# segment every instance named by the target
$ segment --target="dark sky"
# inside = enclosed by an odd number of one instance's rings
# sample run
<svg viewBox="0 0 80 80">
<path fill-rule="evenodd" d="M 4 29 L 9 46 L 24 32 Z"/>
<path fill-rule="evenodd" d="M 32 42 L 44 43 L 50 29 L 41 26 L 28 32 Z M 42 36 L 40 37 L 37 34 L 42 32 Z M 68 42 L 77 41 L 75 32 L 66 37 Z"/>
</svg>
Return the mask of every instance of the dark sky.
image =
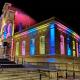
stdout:
<svg viewBox="0 0 80 80">
<path fill-rule="evenodd" d="M 79 34 L 80 34 L 80 7 L 77 5 L 76 7 L 75 3 L 73 4 L 69 2 L 66 3 L 65 0 L 64 0 L 64 4 L 58 1 L 59 2 L 55 1 L 57 2 L 51 2 L 55 0 L 0 0 L 0 15 L 2 11 L 1 11 L 3 6 L 5 2 L 10 2 L 11 3 L 16 7 L 20 9 L 31 16 L 32 17 L 38 22 L 39 22 L 54 16 L 59 19 L 66 24 L 69 25 L 70 28 Z"/>
</svg>

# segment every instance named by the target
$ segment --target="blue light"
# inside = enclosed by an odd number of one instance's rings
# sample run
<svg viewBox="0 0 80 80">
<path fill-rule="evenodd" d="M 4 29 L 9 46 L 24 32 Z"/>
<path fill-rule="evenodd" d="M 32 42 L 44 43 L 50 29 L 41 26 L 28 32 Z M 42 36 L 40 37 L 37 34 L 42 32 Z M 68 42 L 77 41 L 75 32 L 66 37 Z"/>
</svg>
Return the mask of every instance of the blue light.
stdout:
<svg viewBox="0 0 80 80">
<path fill-rule="evenodd" d="M 56 59 L 54 58 L 50 58 L 49 57 L 48 62 L 56 62 Z"/>
<path fill-rule="evenodd" d="M 33 56 L 35 55 L 35 39 L 31 39 L 30 42 L 30 55 Z"/>
<path fill-rule="evenodd" d="M 10 26 L 10 36 L 12 36 L 12 26 Z"/>
<path fill-rule="evenodd" d="M 4 28 L 4 32 L 8 33 L 8 27 L 7 29 L 8 25 L 5 25 Z"/>
<path fill-rule="evenodd" d="M 78 48 L 79 54 L 80 57 L 80 40 L 79 42 Z"/>
<path fill-rule="evenodd" d="M 36 28 L 34 28 L 27 31 L 30 33 L 32 33 L 33 31 L 33 33 L 37 31 Z"/>
<path fill-rule="evenodd" d="M 67 55 L 70 56 L 71 56 L 71 52 L 70 43 L 70 38 L 68 36 L 67 41 Z"/>
<path fill-rule="evenodd" d="M 36 28 L 34 28 L 29 30 L 28 29 L 27 35 L 28 33 L 30 37 L 31 37 L 35 36 L 37 32 Z"/>
<path fill-rule="evenodd" d="M 4 28 L 4 39 L 6 39 L 8 31 L 7 27 L 9 26 L 5 25 Z"/>
<path fill-rule="evenodd" d="M 54 24 L 50 24 L 50 55 L 55 55 L 55 25 Z"/>
<path fill-rule="evenodd" d="M 4 32 L 4 39 L 6 39 L 7 34 L 8 33 Z"/>
<path fill-rule="evenodd" d="M 20 33 L 21 31 L 22 33 L 22 23 L 19 23 L 18 28 Z"/>
</svg>

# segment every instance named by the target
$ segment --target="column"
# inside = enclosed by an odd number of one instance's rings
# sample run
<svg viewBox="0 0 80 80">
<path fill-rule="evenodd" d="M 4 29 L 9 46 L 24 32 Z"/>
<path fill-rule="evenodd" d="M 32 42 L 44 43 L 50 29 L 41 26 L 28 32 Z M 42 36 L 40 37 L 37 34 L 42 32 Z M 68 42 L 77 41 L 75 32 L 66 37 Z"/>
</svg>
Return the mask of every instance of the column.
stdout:
<svg viewBox="0 0 80 80">
<path fill-rule="evenodd" d="M 50 55 L 55 55 L 55 25 L 54 24 L 50 24 L 50 28 L 49 26 L 50 30 Z"/>
<path fill-rule="evenodd" d="M 61 55 L 64 55 L 65 53 L 64 41 L 64 37 L 61 33 L 60 37 L 60 41 L 61 39 L 60 44 Z"/>
</svg>

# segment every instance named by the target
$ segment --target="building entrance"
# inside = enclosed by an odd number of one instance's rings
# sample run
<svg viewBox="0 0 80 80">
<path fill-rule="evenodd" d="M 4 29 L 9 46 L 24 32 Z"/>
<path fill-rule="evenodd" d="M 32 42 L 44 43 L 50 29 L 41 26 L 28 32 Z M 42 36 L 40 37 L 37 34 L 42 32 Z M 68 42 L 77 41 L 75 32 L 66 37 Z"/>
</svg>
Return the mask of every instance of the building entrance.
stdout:
<svg viewBox="0 0 80 80">
<path fill-rule="evenodd" d="M 9 44 L 6 42 L 2 42 L 4 43 L 0 44 L 0 59 L 9 58 L 9 52 L 8 54 L 9 50 Z"/>
<path fill-rule="evenodd" d="M 4 58 L 7 58 L 8 60 L 9 56 L 9 48 L 10 50 L 9 43 L 7 42 L 3 42 L 3 54 Z"/>
</svg>

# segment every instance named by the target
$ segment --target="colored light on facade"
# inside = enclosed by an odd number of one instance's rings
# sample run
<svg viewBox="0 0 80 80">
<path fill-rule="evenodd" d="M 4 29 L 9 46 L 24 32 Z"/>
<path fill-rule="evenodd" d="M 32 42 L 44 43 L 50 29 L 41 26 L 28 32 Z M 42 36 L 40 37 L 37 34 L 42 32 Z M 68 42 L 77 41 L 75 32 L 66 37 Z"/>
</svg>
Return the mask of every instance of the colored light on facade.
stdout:
<svg viewBox="0 0 80 80">
<path fill-rule="evenodd" d="M 80 41 L 78 47 L 79 57 L 80 55 Z"/>
<path fill-rule="evenodd" d="M 61 31 L 65 30 L 64 31 L 65 33 L 69 33 L 73 35 L 75 39 L 79 40 L 80 39 L 79 35 L 78 35 L 73 31 L 65 26 L 59 22 L 57 21 L 55 21 L 55 23 L 60 29 L 61 27 Z"/>
<path fill-rule="evenodd" d="M 25 35 L 36 32 L 36 33 L 41 30 L 43 31 L 44 28 L 48 28 L 49 24 L 49 23 L 42 25 L 35 28 L 33 28 L 24 32 L 21 33 L 14 36 L 15 38 Z M 14 30 L 14 29 L 13 28 L 13 30 Z"/>
<path fill-rule="evenodd" d="M 73 56 L 76 56 L 76 52 L 75 48 L 76 46 L 75 45 L 75 41 L 74 40 L 72 41 L 73 47 Z"/>
<path fill-rule="evenodd" d="M 26 50 L 26 41 L 22 41 L 22 55 L 25 56 Z"/>
<path fill-rule="evenodd" d="M 71 55 L 72 51 L 71 53 L 70 42 L 70 38 L 68 36 L 67 41 L 67 55 L 70 56 L 71 56 Z"/>
<path fill-rule="evenodd" d="M 16 42 L 16 56 L 19 56 L 19 42 Z"/>
<path fill-rule="evenodd" d="M 45 54 L 45 36 L 41 36 L 40 39 L 40 54 Z"/>
<path fill-rule="evenodd" d="M 50 58 L 49 57 L 48 62 L 56 62 L 58 61 L 54 58 Z"/>
<path fill-rule="evenodd" d="M 50 23 L 46 23 L 46 24 L 36 27 L 36 28 L 38 31 L 42 30 L 46 28 L 47 29 Z"/>
<path fill-rule="evenodd" d="M 15 21 L 14 19 L 15 26 L 15 30 L 17 25 L 18 27 L 19 23 L 23 23 L 22 24 L 25 29 L 27 26 L 27 28 L 35 24 L 37 22 L 35 20 L 28 15 L 26 15 L 26 14 L 22 12 L 17 10 L 15 13 Z"/>
<path fill-rule="evenodd" d="M 14 43 L 13 45 L 13 40 L 12 38 L 11 50 L 11 57 L 13 57 L 13 51 Z"/>
<path fill-rule="evenodd" d="M 7 35 L 6 31 L 5 33 L 4 31 L 4 39 L 6 39 Z"/>
<path fill-rule="evenodd" d="M 9 33 L 11 37 L 12 35 L 12 24 L 10 22 L 8 28 L 9 26 Z"/>
<path fill-rule="evenodd" d="M 79 57 L 79 53 L 78 50 L 79 52 L 78 47 L 78 41 L 76 44 L 77 53 L 77 57 Z"/>
<path fill-rule="evenodd" d="M 80 36 L 78 35 L 74 32 L 68 28 L 62 23 L 58 22 L 56 18 L 53 17 L 47 20 L 41 22 L 37 24 L 35 24 L 35 20 L 33 19 L 28 15 L 27 15 L 13 7 L 9 7 L 9 8 L 6 13 L 5 9 L 2 10 L 4 10 L 2 15 L 3 15 L 2 19 L 0 19 L 0 29 L 2 33 L 0 33 L 2 44 L 1 42 L 1 46 L 4 41 L 7 42 L 8 42 L 9 46 L 7 49 L 8 52 L 6 53 L 9 53 L 10 59 L 13 58 L 11 59 L 17 62 L 24 63 L 24 61 L 27 62 L 51 62 L 56 63 L 63 61 L 65 58 L 64 64 L 67 59 L 69 63 L 73 62 L 72 59 L 73 56 L 80 57 L 80 46 L 79 39 L 80 41 Z M 4 13 L 5 11 L 5 15 Z M 57 59 L 58 57 L 58 61 Z M 69 61 L 68 59 L 69 57 Z M 11 15 L 8 15 L 9 14 Z M 19 42 L 16 42 L 17 41 Z M 66 56 L 63 56 L 64 55 Z"/>
<path fill-rule="evenodd" d="M 9 26 L 5 25 L 3 31 L 4 34 L 3 35 L 5 40 L 7 37 L 8 30 L 7 27 Z"/>
<path fill-rule="evenodd" d="M 50 24 L 50 55 L 55 55 L 55 25 L 54 24 Z"/>
<path fill-rule="evenodd" d="M 14 34 L 14 22 L 13 20 L 12 27 L 12 37 Z"/>
<path fill-rule="evenodd" d="M 75 41 L 74 40 L 72 41 L 73 45 L 73 49 L 75 50 Z"/>
<path fill-rule="evenodd" d="M 74 57 L 76 52 L 74 51 L 73 51 L 73 55 Z"/>
<path fill-rule="evenodd" d="M 31 34 L 29 33 L 34 34 L 37 32 L 36 28 L 32 28 L 34 29 L 27 30 L 29 31 L 25 33 L 27 34 Z"/>
<path fill-rule="evenodd" d="M 61 39 L 60 44 L 60 45 L 61 50 L 60 48 L 61 52 L 62 55 L 66 53 L 65 52 L 64 48 L 65 50 L 64 45 L 64 36 L 62 35 L 60 35 L 60 41 Z"/>
<path fill-rule="evenodd" d="M 10 36 L 12 36 L 12 24 L 10 22 L 9 24 L 5 24 L 3 30 L 3 38 L 1 39 L 6 39 Z"/>
<path fill-rule="evenodd" d="M 35 55 L 35 39 L 31 39 L 30 42 L 30 55 L 33 56 Z"/>
<path fill-rule="evenodd" d="M 3 30 L 5 25 L 5 19 L 3 17 L 2 22 L 1 34 L 3 34 Z"/>
<path fill-rule="evenodd" d="M 10 22 L 8 25 L 8 30 L 7 37 L 12 36 L 12 24 Z"/>
<path fill-rule="evenodd" d="M 23 27 L 22 23 L 19 23 L 18 27 L 18 31 L 21 32 L 22 32 L 22 25 Z"/>
</svg>

